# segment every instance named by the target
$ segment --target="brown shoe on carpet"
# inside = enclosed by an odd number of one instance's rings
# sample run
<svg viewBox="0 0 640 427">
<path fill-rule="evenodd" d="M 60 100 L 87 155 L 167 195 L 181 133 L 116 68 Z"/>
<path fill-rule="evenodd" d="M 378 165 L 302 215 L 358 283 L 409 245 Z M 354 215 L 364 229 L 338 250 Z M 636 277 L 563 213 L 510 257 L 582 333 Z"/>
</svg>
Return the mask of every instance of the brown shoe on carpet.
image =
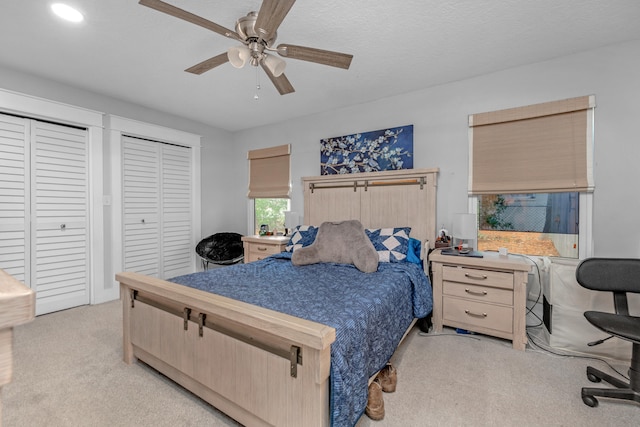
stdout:
<svg viewBox="0 0 640 427">
<path fill-rule="evenodd" d="M 397 372 L 395 368 L 390 364 L 392 363 L 388 363 L 380 372 L 377 377 L 381 385 L 382 391 L 389 393 L 396 391 L 397 377 Z"/>
<path fill-rule="evenodd" d="M 373 420 L 383 420 L 385 412 L 384 409 L 384 403 L 383 399 L 382 388 L 377 378 L 368 386 L 368 398 L 367 405 L 365 411 L 366 415 Z"/>
</svg>

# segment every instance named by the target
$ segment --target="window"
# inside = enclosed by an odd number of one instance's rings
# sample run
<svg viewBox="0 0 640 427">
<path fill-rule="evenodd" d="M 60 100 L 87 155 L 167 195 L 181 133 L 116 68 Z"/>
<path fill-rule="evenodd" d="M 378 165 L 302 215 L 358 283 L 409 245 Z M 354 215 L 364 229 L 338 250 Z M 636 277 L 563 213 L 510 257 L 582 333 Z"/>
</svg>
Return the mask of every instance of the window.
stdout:
<svg viewBox="0 0 640 427">
<path fill-rule="evenodd" d="M 267 225 L 269 232 L 284 232 L 285 218 L 284 212 L 289 209 L 289 199 L 291 190 L 290 169 L 290 144 L 273 147 L 253 150 L 248 151 L 249 169 L 248 197 L 253 200 L 253 213 L 252 211 L 253 223 L 249 222 L 249 229 L 256 234 L 260 234 L 261 225 Z"/>
<path fill-rule="evenodd" d="M 291 189 L 290 168 L 290 145 L 284 145 L 273 147 L 248 151 L 249 169 L 249 187 L 248 198 L 289 198 Z"/>
<path fill-rule="evenodd" d="M 501 247 L 505 247 L 512 253 L 543 256 L 556 256 L 577 258 L 579 251 L 579 193 L 575 192 L 559 193 L 499 194 L 478 196 L 478 249 L 482 251 L 492 250 L 496 251 Z"/>
<path fill-rule="evenodd" d="M 595 106 L 594 95 L 472 115 L 469 116 L 470 138 L 469 191 L 472 196 L 472 209 L 478 209 L 478 250 L 495 250 L 499 247 L 506 247 L 510 252 L 534 255 L 582 258 L 591 255 L 591 216 L 594 185 L 593 178 L 593 113 Z"/>
<path fill-rule="evenodd" d="M 262 225 L 267 225 L 270 232 L 284 232 L 285 224 L 285 214 L 284 212 L 289 210 L 289 199 L 277 198 L 271 198 L 269 199 L 261 198 L 254 200 L 254 219 L 255 217 L 254 230 L 255 234 L 259 234 L 259 231 Z"/>
</svg>

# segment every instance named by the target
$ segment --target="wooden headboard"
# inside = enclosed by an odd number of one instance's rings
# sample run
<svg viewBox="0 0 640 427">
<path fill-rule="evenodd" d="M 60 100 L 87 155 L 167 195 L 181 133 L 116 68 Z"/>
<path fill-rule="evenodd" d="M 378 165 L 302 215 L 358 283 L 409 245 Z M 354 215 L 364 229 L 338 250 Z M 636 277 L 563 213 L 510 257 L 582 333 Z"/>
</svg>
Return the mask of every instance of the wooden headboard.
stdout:
<svg viewBox="0 0 640 427">
<path fill-rule="evenodd" d="M 326 221 L 337 221 L 357 219 L 367 228 L 385 228 L 411 226 L 411 237 L 424 241 L 428 240 L 431 247 L 434 246 L 436 235 L 436 186 L 438 168 L 432 169 L 414 169 L 340 175 L 330 175 L 302 178 L 304 193 L 304 224 L 317 226 Z"/>
</svg>

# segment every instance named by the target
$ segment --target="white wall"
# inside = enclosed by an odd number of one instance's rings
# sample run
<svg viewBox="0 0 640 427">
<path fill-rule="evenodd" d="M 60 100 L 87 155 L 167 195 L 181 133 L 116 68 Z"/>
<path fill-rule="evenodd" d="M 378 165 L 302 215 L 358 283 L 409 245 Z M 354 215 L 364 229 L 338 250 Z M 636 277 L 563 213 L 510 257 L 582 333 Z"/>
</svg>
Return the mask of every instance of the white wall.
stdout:
<svg viewBox="0 0 640 427">
<path fill-rule="evenodd" d="M 292 211 L 304 212 L 300 177 L 320 174 L 319 140 L 323 138 L 410 124 L 414 125 L 414 168 L 439 167 L 437 210 L 439 223 L 449 227 L 453 213 L 467 212 L 468 146 L 468 114 L 477 113 L 586 95 L 595 94 L 597 106 L 595 113 L 595 148 L 594 239 L 596 256 L 640 256 L 640 198 L 636 197 L 635 183 L 640 182 L 640 146 L 635 125 L 640 117 L 640 104 L 637 99 L 640 92 L 640 41 L 612 46 L 465 80 L 308 117 L 292 119 L 284 123 L 234 133 L 234 144 L 241 148 L 235 163 L 247 165 L 241 157 L 249 149 L 292 143 L 292 170 L 293 180 Z"/>
</svg>

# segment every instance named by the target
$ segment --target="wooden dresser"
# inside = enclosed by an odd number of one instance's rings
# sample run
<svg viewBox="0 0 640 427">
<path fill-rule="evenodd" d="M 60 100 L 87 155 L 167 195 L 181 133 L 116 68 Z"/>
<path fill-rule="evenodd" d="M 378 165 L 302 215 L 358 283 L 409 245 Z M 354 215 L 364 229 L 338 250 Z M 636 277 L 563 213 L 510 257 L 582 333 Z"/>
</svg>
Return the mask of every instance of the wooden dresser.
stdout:
<svg viewBox="0 0 640 427">
<path fill-rule="evenodd" d="M 484 252 L 484 258 L 476 258 L 461 256 L 442 255 L 440 250 L 436 250 L 428 256 L 432 266 L 434 303 L 433 314 L 434 332 L 442 332 L 443 325 L 512 340 L 513 349 L 524 350 L 527 342 L 526 331 L 526 285 L 531 265 L 521 257 L 512 255 L 501 256 L 493 252 Z"/>
<path fill-rule="evenodd" d="M 244 262 L 248 263 L 260 260 L 271 255 L 282 252 L 289 241 L 290 237 L 288 236 L 243 236 L 242 238 L 244 251 Z"/>
</svg>

